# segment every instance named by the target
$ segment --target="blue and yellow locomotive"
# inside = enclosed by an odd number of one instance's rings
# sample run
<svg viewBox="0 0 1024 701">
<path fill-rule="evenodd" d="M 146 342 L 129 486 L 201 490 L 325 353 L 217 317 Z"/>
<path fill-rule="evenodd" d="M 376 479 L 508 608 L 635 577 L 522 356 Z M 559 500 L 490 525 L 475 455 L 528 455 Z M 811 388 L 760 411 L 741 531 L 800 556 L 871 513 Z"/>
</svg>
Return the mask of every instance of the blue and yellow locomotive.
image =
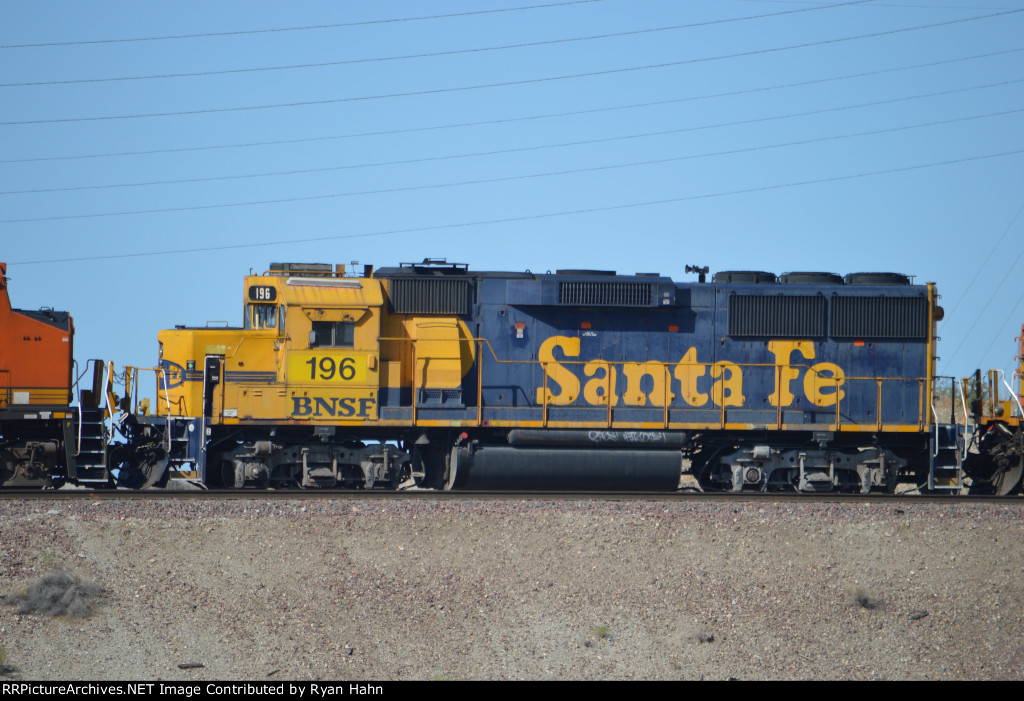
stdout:
<svg viewBox="0 0 1024 701">
<path fill-rule="evenodd" d="M 273 264 L 267 273 L 245 277 L 243 324 L 236 328 L 177 328 L 161 332 L 158 389 L 153 411 L 132 414 L 125 423 L 130 438 L 116 463 L 143 484 L 157 483 L 174 470 L 217 486 L 396 487 L 412 476 L 420 486 L 439 488 L 586 489 L 676 489 L 687 471 L 707 490 L 891 491 L 902 480 L 938 488 L 960 486 L 961 432 L 935 416 L 935 327 L 942 314 L 934 287 L 894 273 L 805 273 L 725 272 L 684 283 L 656 274 L 618 275 L 609 271 L 481 272 L 437 259 L 376 270 L 312 264 Z"/>
</svg>

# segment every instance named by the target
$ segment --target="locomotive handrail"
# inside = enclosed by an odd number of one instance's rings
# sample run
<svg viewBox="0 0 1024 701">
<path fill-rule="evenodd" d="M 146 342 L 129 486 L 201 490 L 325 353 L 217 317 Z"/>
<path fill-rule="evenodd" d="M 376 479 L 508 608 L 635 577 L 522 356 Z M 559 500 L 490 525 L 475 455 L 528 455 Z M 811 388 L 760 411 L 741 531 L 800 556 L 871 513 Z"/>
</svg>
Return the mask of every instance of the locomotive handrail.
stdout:
<svg viewBox="0 0 1024 701">
<path fill-rule="evenodd" d="M 81 454 L 82 436 L 83 422 L 81 389 L 78 389 L 77 397 L 78 401 L 77 407 L 71 407 L 77 409 L 78 413 L 76 449 L 74 454 L 76 458 Z M 89 371 L 89 364 L 98 364 L 102 361 L 98 359 L 93 358 L 86 360 L 85 369 L 76 379 L 73 387 L 78 387 L 81 380 Z M 74 361 L 74 365 L 77 366 L 77 361 Z M 95 368 L 93 372 L 95 374 Z"/>
<path fill-rule="evenodd" d="M 166 369 L 161 367 L 149 367 L 125 366 L 124 381 L 126 396 L 131 398 L 131 414 L 137 414 L 140 406 L 138 388 L 142 371 L 153 371 L 156 384 L 156 395 L 155 400 L 158 406 L 162 392 L 165 401 L 166 411 L 168 420 L 175 416 L 168 389 L 169 379 Z M 169 453 L 172 448 L 172 431 L 168 429 L 165 433 L 166 439 L 166 449 Z M 180 406 L 178 416 L 185 416 L 185 410 Z M 183 397 L 179 399 L 179 404 L 184 401 Z"/>
<path fill-rule="evenodd" d="M 966 378 L 960 378 L 956 383 L 961 402 L 964 415 L 964 425 L 967 426 L 969 419 L 969 415 L 966 403 L 966 393 L 963 387 L 963 384 Z"/>
<path fill-rule="evenodd" d="M 139 384 L 142 372 L 153 372 L 156 383 L 156 400 L 158 403 L 161 390 L 160 382 L 162 378 L 167 407 L 169 416 L 171 411 L 171 407 L 169 399 L 169 394 L 166 390 L 168 379 L 164 368 L 152 367 L 125 366 L 124 378 L 125 396 L 131 399 L 132 414 L 138 414 L 140 402 Z"/>
<path fill-rule="evenodd" d="M 72 385 L 72 390 L 73 394 L 81 404 L 81 389 L 78 388 L 81 380 L 89 371 L 89 365 L 100 361 L 97 359 L 88 359 L 85 363 L 85 368 L 81 373 L 76 375 L 75 379 Z M 77 360 L 73 360 L 73 373 L 76 372 L 79 365 Z"/>
<path fill-rule="evenodd" d="M 143 370 L 150 370 L 154 372 L 157 381 L 156 392 L 156 402 L 159 402 L 161 390 L 164 396 L 168 417 L 173 416 L 173 410 L 170 398 L 169 383 L 169 376 L 165 367 L 151 367 L 149 368 L 137 368 Z M 185 416 L 185 411 L 182 405 L 185 397 L 179 397 L 178 402 L 181 416 Z"/>
<path fill-rule="evenodd" d="M 1004 385 L 1007 389 L 1011 397 L 1015 401 L 1020 412 L 1020 416 L 1024 416 L 1024 409 L 1019 398 L 1012 388 L 1006 380 L 1004 371 L 1000 369 L 996 369 L 995 371 Z"/>
<path fill-rule="evenodd" d="M 88 371 L 88 364 L 94 361 L 91 359 L 86 361 L 86 368 L 81 374 L 76 377 L 73 387 L 73 394 L 78 399 L 78 403 L 76 407 L 72 407 L 72 409 L 77 409 L 78 413 L 77 428 L 77 437 L 75 453 L 76 458 L 81 452 L 82 427 L 81 390 L 77 389 L 80 381 Z M 77 360 L 73 360 L 74 368 L 78 365 Z"/>
<path fill-rule="evenodd" d="M 874 429 L 882 432 L 887 425 L 901 426 L 911 422 L 888 424 L 883 420 L 882 412 L 884 388 L 893 385 L 916 383 L 918 387 L 917 418 L 911 421 L 921 430 L 934 419 L 938 424 L 938 417 L 930 400 L 925 397 L 930 378 L 922 377 L 835 376 L 827 369 L 817 369 L 809 363 L 733 363 L 729 364 L 741 370 L 772 368 L 775 374 L 775 387 L 780 386 L 782 368 L 813 374 L 820 389 L 830 389 L 836 394 L 844 383 L 875 382 L 874 403 L 875 418 Z M 486 356 L 484 346 L 488 350 L 492 361 L 500 365 L 532 365 L 540 368 L 543 375 L 540 400 L 536 406 L 541 412 L 540 424 L 547 426 L 550 420 L 550 403 L 548 393 L 548 369 L 552 363 L 538 359 L 507 359 L 499 357 L 489 339 L 484 337 L 469 337 L 458 342 L 473 344 L 477 366 L 477 388 L 476 425 L 483 425 L 482 365 Z M 663 408 L 662 423 L 667 428 L 670 424 L 670 412 L 673 407 L 668 401 L 671 391 L 673 370 L 682 367 L 694 368 L 713 366 L 717 363 L 681 360 L 677 362 L 657 361 L 664 369 L 664 384 L 659 393 Z M 411 349 L 412 377 L 411 417 L 413 425 L 418 425 L 419 404 L 418 400 L 420 360 L 416 352 L 417 341 L 432 340 L 407 337 L 379 337 L 378 343 L 408 343 Z M 613 411 L 611 379 L 615 366 L 624 366 L 632 361 L 622 361 L 563 358 L 554 363 L 565 366 L 579 366 L 594 362 L 604 363 L 606 367 L 604 393 L 607 414 L 605 422 L 609 428 L 613 425 Z M 726 428 L 727 394 L 728 387 L 721 386 L 708 393 L 718 412 L 718 428 Z M 844 426 L 863 427 L 862 423 L 844 423 L 842 417 L 843 398 L 834 400 L 835 414 L 831 430 L 842 431 Z M 779 404 L 776 414 L 776 429 L 784 428 L 783 411 L 786 407 Z M 930 408 L 932 416 L 926 416 Z"/>
<path fill-rule="evenodd" d="M 82 426 L 83 422 L 82 409 L 80 403 L 76 408 L 78 412 L 78 422 L 77 439 L 75 457 L 77 457 L 81 454 L 82 432 Z"/>
<path fill-rule="evenodd" d="M 542 395 L 543 399 L 542 412 L 542 426 L 547 428 L 548 420 L 548 386 L 547 381 L 549 376 L 546 370 L 547 363 L 543 361 L 539 361 L 543 371 L 543 390 Z M 609 405 L 611 403 L 609 399 Z"/>
<path fill-rule="evenodd" d="M 168 384 L 169 379 L 165 368 L 159 367 L 159 378 L 163 380 L 164 394 L 167 406 L 167 410 L 168 424 L 165 430 L 167 438 L 167 450 L 170 454 L 172 447 L 172 437 L 173 431 L 171 427 L 172 412 Z M 157 402 L 159 398 L 159 386 L 158 384 Z"/>
<path fill-rule="evenodd" d="M 482 394 L 483 388 L 483 362 L 482 345 L 481 341 L 477 338 L 477 347 L 478 345 L 477 356 L 478 369 L 477 376 L 477 425 L 480 426 L 483 422 L 483 416 L 482 412 L 483 408 Z"/>
<path fill-rule="evenodd" d="M 967 458 L 968 448 L 968 439 L 967 441 L 969 415 L 967 409 L 965 393 L 963 387 L 963 378 L 959 379 L 953 378 L 961 401 L 961 406 L 964 416 L 964 430 L 963 453 L 961 456 L 959 452 L 959 440 L 957 444 L 958 460 L 958 464 L 962 465 Z"/>
<path fill-rule="evenodd" d="M 113 397 L 113 380 L 114 376 L 113 369 L 113 361 L 109 361 L 106 365 L 107 372 L 107 376 L 103 391 L 105 408 L 107 417 L 112 419 L 114 414 Z M 111 434 L 107 432 L 107 427 L 105 422 L 103 422 L 103 430 L 106 442 L 110 442 Z M 112 433 L 113 429 L 111 426 L 110 430 Z"/>
</svg>

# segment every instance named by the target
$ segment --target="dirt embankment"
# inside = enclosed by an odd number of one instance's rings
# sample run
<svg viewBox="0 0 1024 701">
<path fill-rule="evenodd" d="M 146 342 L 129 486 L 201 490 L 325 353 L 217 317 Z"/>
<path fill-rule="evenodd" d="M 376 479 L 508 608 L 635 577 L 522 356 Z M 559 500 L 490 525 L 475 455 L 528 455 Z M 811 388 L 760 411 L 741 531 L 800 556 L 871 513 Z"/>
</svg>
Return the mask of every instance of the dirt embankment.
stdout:
<svg viewBox="0 0 1024 701">
<path fill-rule="evenodd" d="M 0 641 L 4 679 L 620 679 L 1020 679 L 1024 667 L 1024 505 L 910 506 L 757 502 L 728 505 L 653 502 L 443 501 L 264 501 L 0 502 L 0 596 Z M 25 597 L 44 574 L 65 571 L 96 588 L 84 599 L 100 605 L 89 617 L 28 612 Z"/>
</svg>

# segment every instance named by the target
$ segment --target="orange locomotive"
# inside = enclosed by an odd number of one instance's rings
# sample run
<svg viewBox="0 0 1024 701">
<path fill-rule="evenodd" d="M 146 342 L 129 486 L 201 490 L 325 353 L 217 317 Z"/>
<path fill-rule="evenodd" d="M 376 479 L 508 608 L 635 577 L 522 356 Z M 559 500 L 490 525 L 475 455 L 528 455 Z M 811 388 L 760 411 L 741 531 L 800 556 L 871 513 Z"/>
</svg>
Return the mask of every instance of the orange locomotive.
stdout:
<svg viewBox="0 0 1024 701">
<path fill-rule="evenodd" d="M 7 289 L 6 264 L 0 262 L 0 485 L 11 487 L 59 486 L 67 478 L 82 482 L 109 482 L 105 464 L 106 444 L 103 426 L 104 415 L 100 410 L 81 407 L 96 403 L 89 398 L 99 396 L 98 387 L 86 395 L 80 406 L 72 406 L 74 379 L 73 341 L 74 327 L 71 316 L 66 312 L 45 308 L 35 311 L 12 309 Z"/>
</svg>

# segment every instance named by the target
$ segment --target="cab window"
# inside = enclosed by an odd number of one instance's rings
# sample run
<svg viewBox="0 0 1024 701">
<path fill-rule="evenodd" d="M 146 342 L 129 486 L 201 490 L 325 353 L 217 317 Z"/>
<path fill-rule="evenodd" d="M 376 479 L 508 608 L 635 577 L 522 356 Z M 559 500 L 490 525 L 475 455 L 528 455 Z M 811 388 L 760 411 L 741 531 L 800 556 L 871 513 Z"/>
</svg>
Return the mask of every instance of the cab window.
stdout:
<svg viewBox="0 0 1024 701">
<path fill-rule="evenodd" d="M 313 321 L 310 336 L 310 347 L 354 347 L 354 329 L 355 325 L 353 321 L 331 322 Z"/>
<path fill-rule="evenodd" d="M 249 306 L 249 313 L 246 318 L 246 328 L 261 329 L 274 329 L 278 328 L 278 309 L 277 305 L 271 304 L 253 304 Z"/>
</svg>

